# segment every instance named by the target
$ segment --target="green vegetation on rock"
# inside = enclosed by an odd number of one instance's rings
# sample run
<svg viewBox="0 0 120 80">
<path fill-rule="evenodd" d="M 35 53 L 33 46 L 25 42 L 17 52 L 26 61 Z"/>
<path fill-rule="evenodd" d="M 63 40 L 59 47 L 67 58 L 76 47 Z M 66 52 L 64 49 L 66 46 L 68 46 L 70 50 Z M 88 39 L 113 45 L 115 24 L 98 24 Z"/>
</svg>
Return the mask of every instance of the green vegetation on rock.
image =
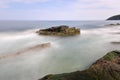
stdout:
<svg viewBox="0 0 120 80">
<path fill-rule="evenodd" d="M 36 32 L 41 35 L 49 35 L 62 36 L 68 36 L 72 35 L 70 36 L 80 34 L 80 29 L 78 28 L 77 30 L 75 27 L 69 28 L 69 26 L 62 25 L 62 26 L 51 27 L 51 28 L 46 29 L 42 29 Z"/>
<path fill-rule="evenodd" d="M 103 57 L 105 60 L 109 60 L 109 61 L 113 60 L 116 56 L 118 56 L 117 52 L 119 51 L 114 51 L 109 53 Z"/>
</svg>

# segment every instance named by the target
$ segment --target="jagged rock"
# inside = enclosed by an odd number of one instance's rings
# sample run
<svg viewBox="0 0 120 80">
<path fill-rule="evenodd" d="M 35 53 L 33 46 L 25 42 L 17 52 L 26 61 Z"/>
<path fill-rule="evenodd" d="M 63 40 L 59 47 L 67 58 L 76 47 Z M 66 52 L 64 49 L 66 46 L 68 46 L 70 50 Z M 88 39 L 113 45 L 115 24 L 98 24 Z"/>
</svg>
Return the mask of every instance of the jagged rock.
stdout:
<svg viewBox="0 0 120 80">
<path fill-rule="evenodd" d="M 41 35 L 51 35 L 64 36 L 73 35 L 80 34 L 80 29 L 76 29 L 75 27 L 69 28 L 69 26 L 63 25 L 62 26 L 58 26 L 45 29 L 42 29 L 36 32 Z"/>
<path fill-rule="evenodd" d="M 38 80 L 120 80 L 120 52 L 118 51 L 113 51 L 111 52 L 110 52 L 104 56 L 100 59 L 98 60 L 87 69 L 83 71 L 78 71 L 70 73 L 66 73 L 53 75 L 51 74 L 44 77 Z"/>
</svg>

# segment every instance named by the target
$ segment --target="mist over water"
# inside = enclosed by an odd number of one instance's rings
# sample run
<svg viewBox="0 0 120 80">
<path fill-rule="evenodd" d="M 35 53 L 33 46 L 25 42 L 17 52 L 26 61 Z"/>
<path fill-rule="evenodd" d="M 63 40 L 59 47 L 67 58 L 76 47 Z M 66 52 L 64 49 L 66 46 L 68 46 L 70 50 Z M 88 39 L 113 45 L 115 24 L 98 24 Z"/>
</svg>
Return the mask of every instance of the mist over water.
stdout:
<svg viewBox="0 0 120 80">
<path fill-rule="evenodd" d="M 0 60 L 0 80 L 36 80 L 48 74 L 56 74 L 70 72 L 79 70 L 83 70 L 89 67 L 91 64 L 104 55 L 108 52 L 114 50 L 119 50 L 120 46 L 119 44 L 111 44 L 111 42 L 116 41 L 120 41 L 120 35 L 117 33 L 120 32 L 120 26 L 108 27 L 102 26 L 101 28 L 83 29 L 81 31 L 81 35 L 65 37 L 45 36 L 38 35 L 35 33 L 36 29 L 25 30 L 23 31 L 1 32 L 0 35 L 0 56 L 9 54 L 14 53 L 17 51 L 21 51 L 22 49 L 34 46 L 39 44 L 46 43 L 51 43 L 51 46 L 42 50 L 35 50 L 35 49 L 28 51 L 21 55 L 13 57 L 10 57 L 3 59 Z"/>
</svg>

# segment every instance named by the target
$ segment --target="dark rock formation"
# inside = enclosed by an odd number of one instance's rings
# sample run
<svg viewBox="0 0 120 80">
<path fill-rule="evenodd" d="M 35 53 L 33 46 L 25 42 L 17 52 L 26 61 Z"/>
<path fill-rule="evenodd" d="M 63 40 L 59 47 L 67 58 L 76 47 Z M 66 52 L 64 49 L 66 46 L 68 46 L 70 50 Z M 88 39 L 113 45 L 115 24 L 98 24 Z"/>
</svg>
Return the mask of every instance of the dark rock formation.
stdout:
<svg viewBox="0 0 120 80">
<path fill-rule="evenodd" d="M 120 26 L 120 23 L 115 23 L 113 24 L 109 24 L 104 26 Z"/>
<path fill-rule="evenodd" d="M 117 15 L 113 16 L 107 19 L 108 20 L 120 20 L 120 15 Z"/>
<path fill-rule="evenodd" d="M 120 80 L 120 52 L 118 51 L 113 51 L 111 52 L 110 52 L 106 55 L 100 59 L 98 60 L 87 69 L 83 71 L 78 71 L 70 73 L 66 73 L 53 75 L 51 74 L 52 75 L 48 75 L 38 80 Z"/>
<path fill-rule="evenodd" d="M 113 44 L 120 45 L 120 41 L 115 41 L 113 42 L 110 43 Z"/>
<path fill-rule="evenodd" d="M 53 27 L 46 29 L 42 29 L 36 32 L 39 33 L 41 35 L 51 35 L 64 36 L 73 35 L 80 34 L 80 29 L 76 29 L 75 27 L 69 28 L 69 26 L 64 25 L 60 26 Z"/>
</svg>

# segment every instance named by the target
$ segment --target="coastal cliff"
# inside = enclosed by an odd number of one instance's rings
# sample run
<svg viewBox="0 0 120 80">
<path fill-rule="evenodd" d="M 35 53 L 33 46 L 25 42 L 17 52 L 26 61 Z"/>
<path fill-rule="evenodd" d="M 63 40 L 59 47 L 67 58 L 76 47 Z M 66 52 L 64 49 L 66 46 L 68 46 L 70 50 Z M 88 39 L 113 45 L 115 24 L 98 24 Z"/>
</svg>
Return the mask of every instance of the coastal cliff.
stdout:
<svg viewBox="0 0 120 80">
<path fill-rule="evenodd" d="M 40 35 L 51 35 L 60 36 L 64 36 L 75 35 L 80 34 L 80 29 L 76 29 L 75 27 L 70 28 L 69 26 L 64 25 L 60 26 L 57 26 L 45 29 L 42 29 L 36 32 Z"/>
<path fill-rule="evenodd" d="M 82 71 L 78 71 L 69 73 L 57 74 L 55 75 L 51 74 L 44 77 L 38 80 L 120 80 L 120 52 L 118 51 L 112 51 L 108 53 L 104 56 L 98 60 L 87 69 Z"/>
<path fill-rule="evenodd" d="M 108 20 L 120 20 L 120 15 L 117 15 L 113 16 L 107 19 Z"/>
</svg>

